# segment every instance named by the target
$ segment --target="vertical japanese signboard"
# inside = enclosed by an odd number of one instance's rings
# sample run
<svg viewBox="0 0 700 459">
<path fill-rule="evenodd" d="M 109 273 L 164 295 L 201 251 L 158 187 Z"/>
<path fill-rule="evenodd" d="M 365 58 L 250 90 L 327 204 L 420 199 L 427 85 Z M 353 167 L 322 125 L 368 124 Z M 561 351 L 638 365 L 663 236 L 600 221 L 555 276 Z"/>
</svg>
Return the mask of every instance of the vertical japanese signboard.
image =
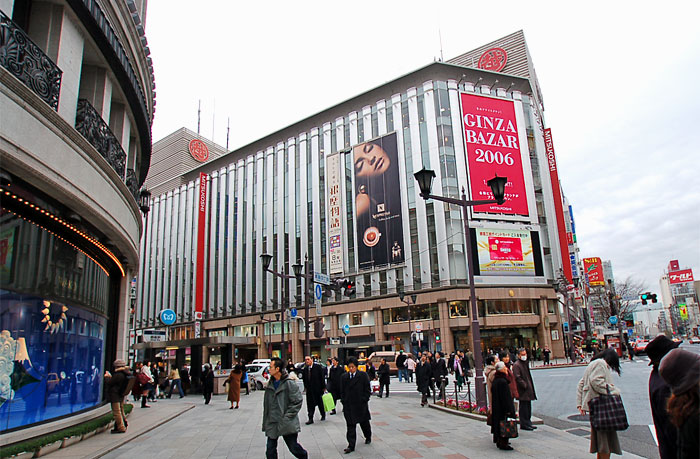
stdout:
<svg viewBox="0 0 700 459">
<path fill-rule="evenodd" d="M 206 262 L 205 257 L 205 236 L 206 218 L 207 196 L 207 186 L 208 176 L 204 173 L 200 173 L 199 180 L 199 193 L 197 205 L 198 213 L 197 240 L 196 276 L 195 307 L 195 337 L 199 337 L 199 321 L 202 317 L 204 298 L 204 270 Z"/>
<path fill-rule="evenodd" d="M 551 129 L 544 129 L 544 138 L 551 183 L 553 192 L 553 196 L 560 248 L 561 264 L 564 274 L 569 283 L 572 283 L 572 269 L 569 257 L 569 243 L 566 230 L 562 196 L 559 181 L 556 160 L 551 133 Z M 573 245 L 573 234 L 570 239 Z"/>
<path fill-rule="evenodd" d="M 340 172 L 340 154 L 337 153 L 326 157 L 326 169 L 328 204 L 328 226 L 329 248 L 329 270 L 330 274 L 337 274 L 343 272 L 342 222 L 342 208 Z"/>
<path fill-rule="evenodd" d="M 505 190 L 505 201 L 502 205 L 495 203 L 475 206 L 475 212 L 511 215 L 528 216 L 529 212 L 514 102 L 505 100 L 471 94 L 461 93 L 463 125 L 466 145 L 471 198 L 476 200 L 495 199 L 487 182 L 496 175 L 508 178 Z"/>
<path fill-rule="evenodd" d="M 589 258 L 584 258 L 584 270 L 590 286 L 601 286 L 605 285 L 605 281 L 603 271 L 601 259 L 597 257 L 593 257 Z"/>
</svg>

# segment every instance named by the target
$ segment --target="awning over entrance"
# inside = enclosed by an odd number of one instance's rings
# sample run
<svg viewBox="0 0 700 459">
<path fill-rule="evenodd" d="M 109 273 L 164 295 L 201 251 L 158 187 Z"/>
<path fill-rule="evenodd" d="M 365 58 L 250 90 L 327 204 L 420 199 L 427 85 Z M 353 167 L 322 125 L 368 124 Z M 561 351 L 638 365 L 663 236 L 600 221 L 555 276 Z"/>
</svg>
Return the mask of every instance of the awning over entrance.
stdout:
<svg viewBox="0 0 700 459">
<path fill-rule="evenodd" d="M 182 348 L 200 345 L 213 347 L 230 344 L 239 346 L 246 345 L 256 345 L 255 337 L 243 337 L 221 336 L 213 336 L 211 337 L 191 338 L 191 339 L 136 343 L 133 348 L 138 350 L 149 349 Z"/>
</svg>

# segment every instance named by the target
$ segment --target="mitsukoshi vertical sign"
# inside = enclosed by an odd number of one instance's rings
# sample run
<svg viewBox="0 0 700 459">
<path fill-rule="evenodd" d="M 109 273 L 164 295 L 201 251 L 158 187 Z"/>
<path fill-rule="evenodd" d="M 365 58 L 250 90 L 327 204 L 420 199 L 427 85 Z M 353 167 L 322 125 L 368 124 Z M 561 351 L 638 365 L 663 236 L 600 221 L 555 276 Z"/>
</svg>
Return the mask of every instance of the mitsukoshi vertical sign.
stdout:
<svg viewBox="0 0 700 459">
<path fill-rule="evenodd" d="M 547 155 L 554 202 L 556 221 L 558 229 L 558 236 L 560 248 L 561 263 L 564 274 L 569 283 L 573 282 L 572 278 L 573 274 L 570 260 L 569 245 L 564 218 L 563 200 L 561 191 L 555 154 L 551 132 L 551 129 L 544 129 L 544 138 Z M 573 246 L 573 234 L 570 241 Z"/>
<path fill-rule="evenodd" d="M 463 93 L 461 95 L 463 125 L 465 137 L 471 198 L 475 200 L 495 199 L 487 182 L 496 175 L 508 178 L 505 191 L 506 200 L 502 205 L 497 203 L 475 206 L 475 212 L 525 216 L 529 215 L 516 115 L 513 101 Z"/>
<path fill-rule="evenodd" d="M 205 236 L 206 218 L 207 196 L 207 186 L 208 176 L 204 173 L 200 173 L 199 180 L 199 193 L 197 205 L 198 212 L 197 241 L 196 276 L 195 307 L 195 321 L 201 320 L 204 300 L 204 268 L 206 263 L 205 256 Z M 195 335 L 197 335 L 197 325 L 195 325 Z"/>
</svg>

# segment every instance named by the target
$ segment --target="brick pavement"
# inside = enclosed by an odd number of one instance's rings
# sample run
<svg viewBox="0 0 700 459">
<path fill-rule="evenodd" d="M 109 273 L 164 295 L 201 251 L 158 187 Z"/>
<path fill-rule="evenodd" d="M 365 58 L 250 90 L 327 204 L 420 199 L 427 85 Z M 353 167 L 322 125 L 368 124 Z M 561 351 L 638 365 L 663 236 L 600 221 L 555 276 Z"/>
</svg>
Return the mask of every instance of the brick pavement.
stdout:
<svg viewBox="0 0 700 459">
<path fill-rule="evenodd" d="M 307 426 L 302 423 L 306 421 L 305 406 L 300 417 L 302 428 L 299 440 L 313 458 L 466 458 L 534 457 L 541 458 L 593 458 L 588 452 L 589 443 L 587 439 L 547 426 L 540 426 L 536 432 L 521 432 L 520 437 L 512 441 L 515 451 L 501 451 L 495 448 L 489 429 L 484 423 L 425 408 L 420 408 L 418 394 L 399 394 L 388 398 L 380 399 L 373 397 L 369 405 L 372 413 L 373 444 L 365 445 L 358 425 L 358 443 L 354 454 L 343 455 L 342 451 L 346 445 L 344 420 L 341 413 L 322 422 L 316 417 L 315 424 Z M 204 405 L 201 397 L 189 396 L 181 400 L 164 400 L 149 410 L 135 409 L 130 421 L 130 428 L 146 429 L 141 423 L 152 422 L 153 417 L 175 406 L 185 406 L 195 403 L 194 408 L 122 445 L 104 456 L 108 458 L 131 458 L 135 457 L 158 458 L 265 458 L 265 438 L 261 430 L 262 406 L 262 392 L 255 392 L 248 396 L 242 396 L 241 409 L 229 410 L 224 396 L 215 396 L 210 405 Z M 280 458 L 292 458 L 280 438 L 278 450 Z M 625 453 L 623 457 L 639 457 Z"/>
</svg>

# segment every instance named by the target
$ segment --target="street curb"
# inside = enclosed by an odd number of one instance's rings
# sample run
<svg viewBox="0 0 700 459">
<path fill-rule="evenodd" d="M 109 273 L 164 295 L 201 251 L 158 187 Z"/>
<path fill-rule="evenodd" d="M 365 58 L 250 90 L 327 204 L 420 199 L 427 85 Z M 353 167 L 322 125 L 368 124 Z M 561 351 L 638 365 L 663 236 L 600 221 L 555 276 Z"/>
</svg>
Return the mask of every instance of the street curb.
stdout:
<svg viewBox="0 0 700 459">
<path fill-rule="evenodd" d="M 486 422 L 486 416 L 469 412 L 465 412 L 433 404 L 428 404 L 429 407 L 443 412 L 464 417 L 482 422 Z M 531 421 L 533 425 L 544 425 L 544 421 L 542 419 L 532 416 Z"/>
<path fill-rule="evenodd" d="M 581 364 L 562 364 L 558 365 L 540 366 L 529 368 L 532 370 L 542 370 L 547 369 L 562 368 L 583 367 L 587 366 L 589 364 L 583 363 L 579 363 Z"/>
<path fill-rule="evenodd" d="M 99 451 L 92 457 L 96 459 L 102 457 L 119 448 L 125 444 L 132 441 L 137 438 L 172 420 L 190 410 L 196 407 L 192 404 L 184 409 L 167 417 L 147 428 L 143 430 L 135 436 L 129 438 L 125 438 L 124 440 L 110 446 L 105 449 Z"/>
</svg>

